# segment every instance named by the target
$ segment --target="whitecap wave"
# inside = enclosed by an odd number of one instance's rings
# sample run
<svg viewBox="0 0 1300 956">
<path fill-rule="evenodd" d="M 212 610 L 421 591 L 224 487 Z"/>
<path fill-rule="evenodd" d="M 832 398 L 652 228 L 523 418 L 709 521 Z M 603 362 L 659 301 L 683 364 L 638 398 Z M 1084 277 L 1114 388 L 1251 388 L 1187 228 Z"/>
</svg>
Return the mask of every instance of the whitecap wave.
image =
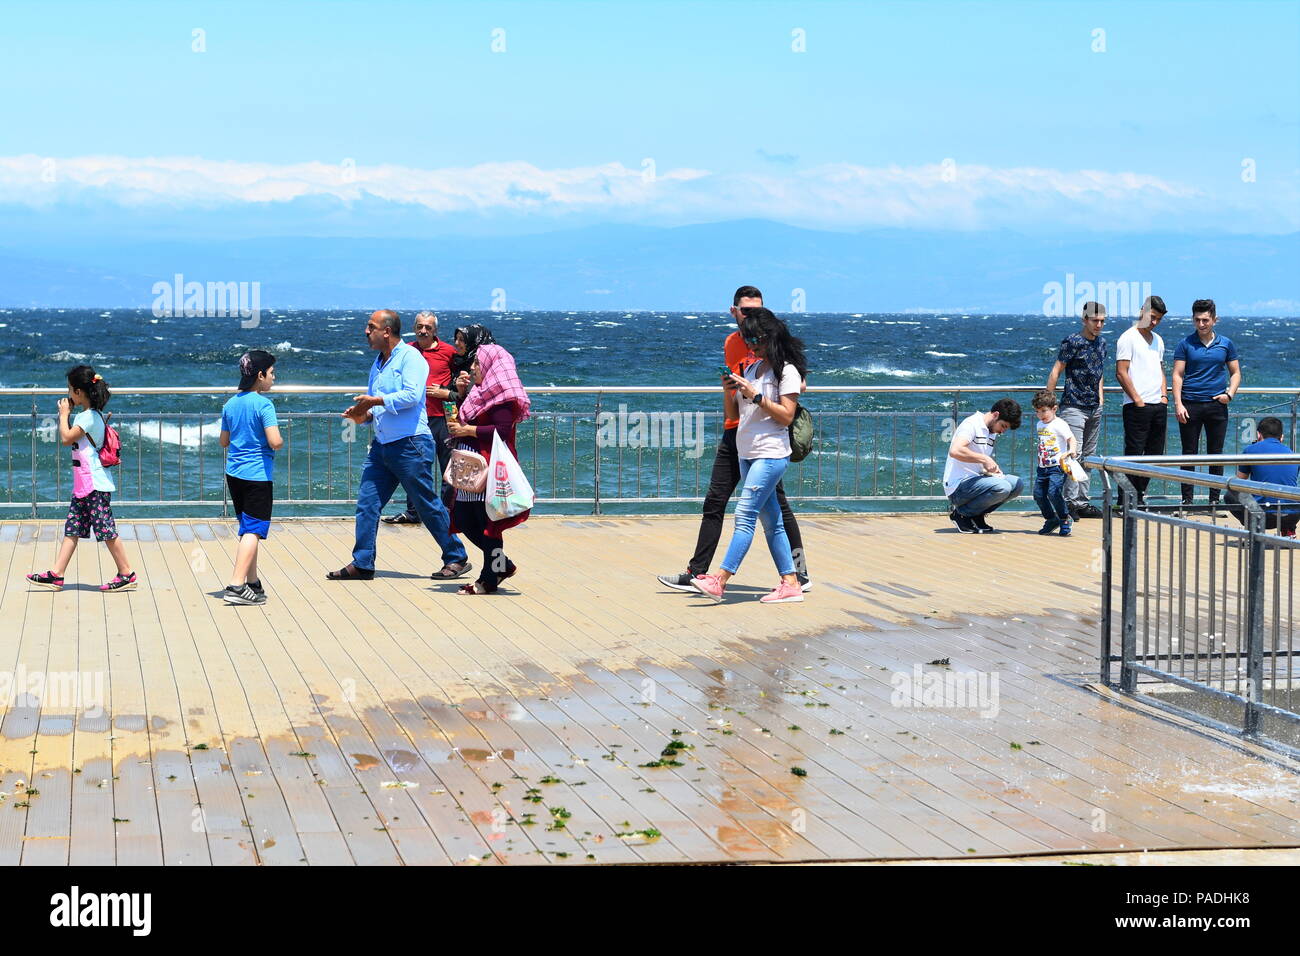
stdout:
<svg viewBox="0 0 1300 956">
<path fill-rule="evenodd" d="M 904 369 L 895 369 L 879 364 L 872 364 L 865 368 L 855 367 L 851 370 L 854 372 L 903 378 L 911 378 L 920 376 L 928 373 L 916 370 Z"/>
<path fill-rule="evenodd" d="M 155 444 L 178 445 L 187 448 L 198 448 L 201 443 L 218 442 L 221 429 L 221 419 L 208 423 L 202 423 L 201 434 L 199 423 L 185 424 L 155 420 L 144 420 L 138 423 L 119 423 L 118 427 L 122 430 L 124 443 L 129 440 L 138 437 L 141 442 L 150 442 Z"/>
<path fill-rule="evenodd" d="M 944 352 L 927 350 L 924 354 L 939 358 L 954 357 L 969 357 L 968 353 L 952 352 Z"/>
</svg>

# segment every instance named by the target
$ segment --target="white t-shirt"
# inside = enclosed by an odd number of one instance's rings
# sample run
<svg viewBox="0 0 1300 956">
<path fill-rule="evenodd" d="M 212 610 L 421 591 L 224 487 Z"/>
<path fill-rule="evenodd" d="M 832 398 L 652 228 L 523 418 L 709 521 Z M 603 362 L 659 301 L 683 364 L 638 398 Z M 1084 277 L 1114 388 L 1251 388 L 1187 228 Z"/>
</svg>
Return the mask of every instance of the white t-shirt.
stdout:
<svg viewBox="0 0 1300 956">
<path fill-rule="evenodd" d="M 73 417 L 69 425 L 82 428 L 85 433 L 74 446 L 74 472 L 73 497 L 85 497 L 93 491 L 116 492 L 115 485 L 100 461 L 97 448 L 102 447 L 105 433 L 105 423 L 100 413 L 86 409 Z M 94 438 L 95 444 L 91 444 L 90 438 Z"/>
<path fill-rule="evenodd" d="M 1164 342 L 1157 333 L 1152 332 L 1152 342 L 1148 344 L 1136 325 L 1120 335 L 1116 347 L 1116 359 L 1130 361 L 1129 374 L 1137 391 L 1144 403 L 1159 403 L 1164 395 L 1164 374 L 1163 370 Z M 1133 401 L 1126 391 L 1123 402 L 1127 405 Z"/>
<path fill-rule="evenodd" d="M 740 417 L 736 435 L 737 454 L 740 459 L 781 458 L 791 456 L 788 427 L 777 423 L 768 412 L 737 393 Z M 770 401 L 779 402 L 782 395 L 800 394 L 802 380 L 796 368 L 790 363 L 785 363 L 779 386 L 769 364 L 765 360 L 750 364 L 743 372 L 746 380 L 755 381 L 761 394 Z"/>
<path fill-rule="evenodd" d="M 976 412 L 961 422 L 954 435 L 954 443 L 960 439 L 969 439 L 968 446 L 974 452 L 992 457 L 996 438 L 987 427 L 984 412 Z M 983 467 L 982 463 L 961 461 L 949 455 L 947 459 L 943 479 L 945 495 L 951 495 L 962 481 L 969 477 L 983 475 Z"/>
<path fill-rule="evenodd" d="M 1059 467 L 1062 456 L 1068 453 L 1069 443 L 1072 437 L 1071 429 L 1057 416 L 1050 422 L 1037 421 L 1038 456 L 1037 461 L 1039 469 L 1049 469 Z"/>
</svg>

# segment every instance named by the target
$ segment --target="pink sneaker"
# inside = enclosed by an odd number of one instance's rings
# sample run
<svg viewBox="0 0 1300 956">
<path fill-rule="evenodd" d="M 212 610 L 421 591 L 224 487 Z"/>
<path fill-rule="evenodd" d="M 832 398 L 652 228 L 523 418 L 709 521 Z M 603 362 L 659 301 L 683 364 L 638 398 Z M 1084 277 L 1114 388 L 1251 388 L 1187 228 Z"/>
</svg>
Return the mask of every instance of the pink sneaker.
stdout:
<svg viewBox="0 0 1300 956">
<path fill-rule="evenodd" d="M 712 598 L 715 603 L 722 603 L 725 586 L 717 575 L 705 574 L 691 578 L 691 585 L 701 593 Z"/>
<path fill-rule="evenodd" d="M 803 602 L 804 598 L 801 587 L 797 584 L 788 584 L 783 581 L 778 587 L 760 599 L 761 603 L 782 603 Z"/>
</svg>

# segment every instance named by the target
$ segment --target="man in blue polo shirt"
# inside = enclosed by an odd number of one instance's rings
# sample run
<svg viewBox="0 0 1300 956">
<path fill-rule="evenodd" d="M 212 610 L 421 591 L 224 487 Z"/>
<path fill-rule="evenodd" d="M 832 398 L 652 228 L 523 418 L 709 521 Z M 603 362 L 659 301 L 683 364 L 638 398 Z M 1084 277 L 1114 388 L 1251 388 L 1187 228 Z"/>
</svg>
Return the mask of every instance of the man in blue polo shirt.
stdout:
<svg viewBox="0 0 1300 956">
<path fill-rule="evenodd" d="M 1236 348 L 1230 340 L 1214 332 L 1217 319 L 1215 303 L 1208 298 L 1193 302 L 1192 315 L 1195 331 L 1176 345 L 1174 357 L 1173 386 L 1176 416 L 1179 423 L 1182 455 L 1195 455 L 1199 453 L 1200 434 L 1203 427 L 1206 434 L 1206 455 L 1222 454 L 1228 423 L 1228 405 L 1241 385 L 1241 373 Z M 1193 485 L 1183 484 L 1181 488 L 1182 503 L 1191 505 L 1193 498 Z M 1219 489 L 1209 489 L 1209 499 L 1212 506 L 1219 501 Z M 1222 475 L 1222 466 L 1210 466 L 1211 474 Z M 1195 470 L 1193 466 L 1183 466 L 1185 470 Z"/>
<path fill-rule="evenodd" d="M 1257 502 L 1265 512 L 1266 528 L 1271 529 L 1279 527 L 1283 536 L 1294 538 L 1300 518 L 1300 502 L 1281 499 L 1273 496 L 1261 495 L 1256 497 Z M 1264 455 L 1290 455 L 1294 452 L 1281 441 L 1283 430 L 1282 422 L 1277 417 L 1267 417 L 1258 421 L 1256 442 L 1242 449 L 1243 454 Z M 1265 465 L 1238 464 L 1237 477 L 1296 488 L 1300 466 L 1283 464 Z M 1229 504 L 1237 504 L 1240 498 L 1231 490 L 1226 497 Z M 1244 508 L 1232 508 L 1234 514 L 1245 524 Z"/>
<path fill-rule="evenodd" d="M 371 315 L 364 332 L 371 349 L 380 352 L 370 371 L 367 394 L 357 395 L 343 416 L 359 425 L 373 422 L 374 435 L 362 474 L 356 513 L 355 543 L 352 564 L 326 575 L 331 580 L 371 580 L 375 574 L 376 536 L 380 513 L 399 484 L 406 490 L 419 517 L 442 549 L 443 568 L 431 575 L 436 581 L 462 577 L 470 568 L 462 543 L 451 533 L 448 513 L 433 487 L 432 470 L 435 452 L 424 403 L 428 365 L 417 349 L 401 341 L 399 316 L 391 310 L 378 310 Z"/>
</svg>

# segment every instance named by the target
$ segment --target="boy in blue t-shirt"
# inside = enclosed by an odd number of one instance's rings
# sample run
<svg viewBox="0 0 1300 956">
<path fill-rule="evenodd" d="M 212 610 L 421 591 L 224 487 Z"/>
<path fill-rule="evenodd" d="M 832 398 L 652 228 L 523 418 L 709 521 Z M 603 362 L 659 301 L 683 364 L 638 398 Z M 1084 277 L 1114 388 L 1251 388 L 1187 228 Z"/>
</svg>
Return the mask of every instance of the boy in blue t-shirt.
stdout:
<svg viewBox="0 0 1300 956">
<path fill-rule="evenodd" d="M 220 440 L 227 453 L 226 479 L 233 507 L 238 516 L 240 538 L 232 577 L 222 596 L 228 604 L 259 605 L 266 602 L 265 592 L 258 577 L 257 560 L 259 541 L 268 536 L 272 507 L 274 452 L 284 445 L 273 404 L 265 395 L 274 385 L 274 356 L 262 350 L 250 350 L 241 357 L 239 393 L 223 406 Z"/>
<path fill-rule="evenodd" d="M 1300 502 L 1264 495 L 1256 496 L 1256 501 L 1265 512 L 1265 525 L 1267 529 L 1280 528 L 1282 536 L 1294 538 L 1300 518 Z M 1275 417 L 1267 417 L 1258 421 L 1256 442 L 1242 449 L 1243 454 L 1264 455 L 1289 455 L 1295 453 L 1280 440 L 1283 434 L 1282 421 Z M 1237 478 L 1296 487 L 1300 466 L 1283 464 L 1268 464 L 1254 465 L 1238 464 Z M 1226 499 L 1229 504 L 1237 505 L 1240 499 L 1236 493 L 1228 492 Z M 1245 524 L 1244 508 L 1235 507 L 1231 510 Z"/>
</svg>

